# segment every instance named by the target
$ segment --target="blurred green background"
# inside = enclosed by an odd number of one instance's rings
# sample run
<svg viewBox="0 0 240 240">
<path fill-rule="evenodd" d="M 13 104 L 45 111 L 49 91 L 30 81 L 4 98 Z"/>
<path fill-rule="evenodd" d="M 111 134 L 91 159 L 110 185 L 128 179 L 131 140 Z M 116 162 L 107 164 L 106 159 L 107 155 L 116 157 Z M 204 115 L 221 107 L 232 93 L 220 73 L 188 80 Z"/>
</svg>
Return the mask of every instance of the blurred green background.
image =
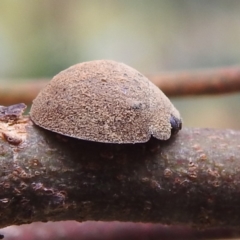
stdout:
<svg viewBox="0 0 240 240">
<path fill-rule="evenodd" d="M 240 61 L 240 1 L 236 0 L 153 0 L 149 1 L 139 0 L 47 0 L 0 0 L 0 79 L 13 78 L 21 79 L 28 78 L 51 77 L 60 71 L 75 63 L 97 59 L 111 59 L 123 62 L 144 73 L 157 73 L 157 72 L 207 68 L 238 65 Z M 181 112 L 185 126 L 227 128 L 240 129 L 240 94 L 236 94 L 211 97 L 207 96 L 198 97 L 176 98 L 172 99 L 175 105 Z"/>
</svg>

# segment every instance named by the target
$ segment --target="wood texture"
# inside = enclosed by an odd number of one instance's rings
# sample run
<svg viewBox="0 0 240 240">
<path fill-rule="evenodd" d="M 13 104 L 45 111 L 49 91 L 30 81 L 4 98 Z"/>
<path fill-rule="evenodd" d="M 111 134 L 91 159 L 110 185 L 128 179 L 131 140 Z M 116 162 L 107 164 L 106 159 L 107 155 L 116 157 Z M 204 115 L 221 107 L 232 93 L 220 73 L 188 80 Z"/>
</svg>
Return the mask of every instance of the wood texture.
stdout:
<svg viewBox="0 0 240 240">
<path fill-rule="evenodd" d="M 184 129 L 175 137 L 167 141 L 152 139 L 147 143 L 141 144 L 108 144 L 83 141 L 61 136 L 36 127 L 27 116 L 13 122 L 0 121 L 0 211 L 1 215 L 0 222 L 1 227 L 14 224 L 28 223 L 38 221 L 76 220 L 81 221 L 89 220 L 147 222 L 173 224 L 186 224 L 199 227 L 226 226 L 238 226 L 240 222 L 240 207 L 239 203 L 240 185 L 240 133 L 232 130 L 197 129 Z"/>
</svg>

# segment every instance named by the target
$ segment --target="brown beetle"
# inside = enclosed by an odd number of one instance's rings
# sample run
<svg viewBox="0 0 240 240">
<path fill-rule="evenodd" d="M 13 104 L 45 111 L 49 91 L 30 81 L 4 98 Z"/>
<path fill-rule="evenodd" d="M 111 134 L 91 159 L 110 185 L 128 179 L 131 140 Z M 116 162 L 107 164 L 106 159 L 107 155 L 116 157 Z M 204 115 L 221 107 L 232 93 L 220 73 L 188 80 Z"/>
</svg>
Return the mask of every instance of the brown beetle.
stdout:
<svg viewBox="0 0 240 240">
<path fill-rule="evenodd" d="M 45 87 L 34 100 L 30 113 L 31 118 L 36 125 L 54 132 L 75 138 L 92 141 L 110 143 L 136 143 L 147 142 L 151 136 L 161 140 L 166 140 L 170 138 L 171 134 L 175 134 L 181 129 L 182 123 L 179 113 L 164 93 L 144 76 L 136 70 L 122 63 L 108 60 L 98 60 L 96 61 L 86 62 L 74 65 L 56 75 Z"/>
</svg>

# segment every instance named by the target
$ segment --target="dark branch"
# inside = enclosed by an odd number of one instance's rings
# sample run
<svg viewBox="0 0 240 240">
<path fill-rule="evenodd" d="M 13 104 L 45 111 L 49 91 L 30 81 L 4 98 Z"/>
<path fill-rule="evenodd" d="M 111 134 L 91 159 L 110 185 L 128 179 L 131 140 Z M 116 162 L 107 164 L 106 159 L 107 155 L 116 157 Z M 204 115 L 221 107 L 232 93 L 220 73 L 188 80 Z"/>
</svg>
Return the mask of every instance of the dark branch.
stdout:
<svg viewBox="0 0 240 240">
<path fill-rule="evenodd" d="M 229 130 L 197 129 L 184 129 L 175 137 L 166 142 L 153 139 L 146 144 L 124 145 L 104 144 L 71 139 L 36 128 L 26 116 L 16 122 L 0 122 L 0 209 L 1 213 L 0 226 L 41 221 L 77 220 L 82 221 L 88 220 L 148 222 L 175 224 L 186 224 L 198 226 L 240 226 L 240 207 L 239 203 L 240 185 L 240 132 Z"/>
</svg>

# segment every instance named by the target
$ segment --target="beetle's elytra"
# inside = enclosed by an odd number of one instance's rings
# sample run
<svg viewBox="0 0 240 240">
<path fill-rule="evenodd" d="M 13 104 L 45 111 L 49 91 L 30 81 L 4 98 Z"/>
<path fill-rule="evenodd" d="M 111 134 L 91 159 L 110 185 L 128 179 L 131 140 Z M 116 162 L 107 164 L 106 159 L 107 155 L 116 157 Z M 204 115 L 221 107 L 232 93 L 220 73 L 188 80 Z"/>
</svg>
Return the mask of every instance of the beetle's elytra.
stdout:
<svg viewBox="0 0 240 240">
<path fill-rule="evenodd" d="M 32 121 L 41 127 L 60 134 L 80 139 L 99 142 L 112 143 L 136 143 L 147 142 L 151 136 L 161 140 L 166 140 L 170 138 L 171 134 L 177 133 L 181 128 L 181 119 L 179 113 L 164 93 L 144 76 L 136 70 L 122 63 L 108 60 L 98 60 L 96 61 L 86 62 L 74 65 L 56 75 L 42 90 L 33 102 L 30 114 Z"/>
</svg>

